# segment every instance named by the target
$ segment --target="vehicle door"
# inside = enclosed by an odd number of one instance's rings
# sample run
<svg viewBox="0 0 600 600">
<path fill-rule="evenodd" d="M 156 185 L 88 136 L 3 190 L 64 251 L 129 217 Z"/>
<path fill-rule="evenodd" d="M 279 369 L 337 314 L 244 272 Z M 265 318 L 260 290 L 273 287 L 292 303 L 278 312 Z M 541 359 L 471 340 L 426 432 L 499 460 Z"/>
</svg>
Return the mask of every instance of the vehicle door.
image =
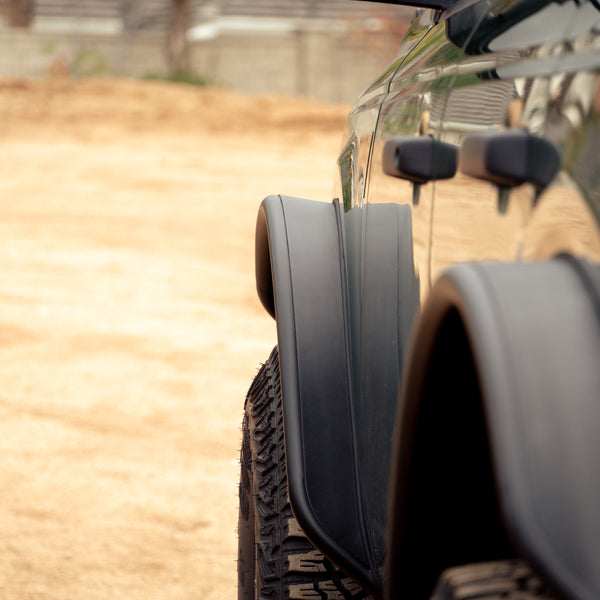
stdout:
<svg viewBox="0 0 600 600">
<path fill-rule="evenodd" d="M 454 179 L 435 182 L 430 262 L 433 281 L 451 263 L 467 261 L 506 261 L 544 259 L 566 252 L 600 259 L 600 244 L 596 219 L 600 213 L 600 180 L 594 166 L 600 147 L 598 76 L 600 65 L 600 10 L 596 2 L 535 2 L 530 1 L 477 3 L 447 18 L 443 24 L 448 40 L 448 51 L 461 52 L 456 64 L 448 65 L 437 80 L 438 92 L 432 93 L 430 124 L 432 134 L 460 148 L 460 168 Z"/>
</svg>

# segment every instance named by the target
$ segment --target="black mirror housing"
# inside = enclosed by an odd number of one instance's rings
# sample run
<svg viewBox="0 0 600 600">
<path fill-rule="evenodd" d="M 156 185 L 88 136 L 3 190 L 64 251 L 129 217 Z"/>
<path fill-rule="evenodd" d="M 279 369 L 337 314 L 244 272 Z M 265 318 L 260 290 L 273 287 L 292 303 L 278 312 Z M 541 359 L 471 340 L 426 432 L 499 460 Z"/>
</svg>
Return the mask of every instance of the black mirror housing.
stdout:
<svg viewBox="0 0 600 600">
<path fill-rule="evenodd" d="M 455 4 L 455 0 L 384 0 L 366 0 L 369 1 L 373 1 L 386 4 L 393 4 L 405 6 L 413 6 L 417 8 L 426 8 L 440 10 L 446 10 Z"/>
</svg>

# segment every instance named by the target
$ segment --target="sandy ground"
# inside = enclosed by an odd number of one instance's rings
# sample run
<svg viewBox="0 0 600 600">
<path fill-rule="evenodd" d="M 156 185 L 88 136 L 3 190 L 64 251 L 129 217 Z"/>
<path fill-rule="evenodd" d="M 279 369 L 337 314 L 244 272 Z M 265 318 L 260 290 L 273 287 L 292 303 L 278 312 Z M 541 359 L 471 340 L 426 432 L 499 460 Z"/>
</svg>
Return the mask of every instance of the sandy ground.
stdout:
<svg viewBox="0 0 600 600">
<path fill-rule="evenodd" d="M 236 594 L 236 543 L 238 456 L 243 398 L 252 377 L 275 343 L 274 323 L 260 307 L 254 289 L 253 258 L 254 222 L 259 202 L 266 194 L 279 192 L 329 201 L 346 108 L 290 98 L 243 98 L 223 90 L 123 81 L 31 83 L 0 81 L 0 581 L 1 599 L 234 599 Z"/>
</svg>

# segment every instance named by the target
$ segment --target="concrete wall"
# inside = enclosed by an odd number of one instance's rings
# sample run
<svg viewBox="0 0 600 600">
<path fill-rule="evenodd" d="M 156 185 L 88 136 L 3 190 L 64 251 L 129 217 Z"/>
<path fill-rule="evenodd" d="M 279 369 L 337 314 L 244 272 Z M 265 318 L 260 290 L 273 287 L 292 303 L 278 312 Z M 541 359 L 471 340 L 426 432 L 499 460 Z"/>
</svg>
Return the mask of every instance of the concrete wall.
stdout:
<svg viewBox="0 0 600 600">
<path fill-rule="evenodd" d="M 318 28 L 303 27 L 286 32 L 259 32 L 239 31 L 223 32 L 215 38 L 193 42 L 189 48 L 193 71 L 214 83 L 225 85 L 244 93 L 269 93 L 299 94 L 332 101 L 350 102 L 393 58 L 400 39 L 397 33 L 334 29 L 329 31 Z M 165 36 L 158 33 L 112 35 L 55 34 L 6 29 L 0 31 L 0 77 L 49 77 L 66 74 L 76 77 L 99 75 L 138 77 L 166 73 Z"/>
</svg>

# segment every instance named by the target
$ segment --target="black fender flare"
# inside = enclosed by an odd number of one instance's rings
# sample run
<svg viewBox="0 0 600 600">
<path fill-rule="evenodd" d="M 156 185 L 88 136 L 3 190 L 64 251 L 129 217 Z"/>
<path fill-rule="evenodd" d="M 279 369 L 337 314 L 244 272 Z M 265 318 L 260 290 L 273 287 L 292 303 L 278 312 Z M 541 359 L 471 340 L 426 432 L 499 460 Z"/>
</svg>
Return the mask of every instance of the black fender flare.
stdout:
<svg viewBox="0 0 600 600">
<path fill-rule="evenodd" d="M 269 313 L 276 318 L 282 388 L 286 458 L 290 501 L 297 520 L 313 544 L 348 572 L 359 574 L 360 579 L 370 581 L 360 523 L 360 510 L 358 502 L 347 356 L 347 331 L 341 234 L 337 203 L 329 204 L 277 195 L 265 198 L 260 206 L 256 229 L 256 275 L 259 298 Z"/>
<path fill-rule="evenodd" d="M 600 482 L 597 463 L 600 452 L 600 267 L 567 255 L 546 262 L 523 264 L 463 264 L 448 270 L 433 287 L 412 337 L 398 406 L 390 495 L 389 535 L 386 569 L 386 598 L 428 598 L 440 569 L 456 564 L 510 557 L 510 552 L 526 556 L 568 599 L 591 600 L 600 597 Z"/>
<path fill-rule="evenodd" d="M 361 468 L 385 473 L 380 492 L 383 520 L 393 422 L 404 346 L 403 340 L 418 304 L 418 284 L 413 270 L 410 207 L 393 204 L 354 208 L 347 214 L 337 201 L 324 203 L 283 196 L 268 196 L 259 209 L 256 233 L 256 273 L 258 294 L 267 311 L 276 318 L 282 388 L 285 443 L 290 502 L 298 522 L 316 547 L 376 596 L 381 593 L 382 560 L 374 544 L 383 551 L 383 540 L 374 539 L 365 502 L 371 502 L 375 492 L 362 481 Z M 346 255 L 345 225 L 369 233 L 365 252 L 365 284 L 369 290 L 359 314 L 350 315 Z M 359 367 L 368 378 L 357 392 L 352 353 L 358 347 L 365 351 Z M 364 447 L 364 436 L 376 436 L 369 448 L 383 449 L 375 458 L 360 458 L 358 446 Z M 368 335 L 357 340 L 361 326 L 368 327 Z M 357 402 L 361 403 L 363 420 L 356 417 Z M 372 419 L 364 419 L 365 411 L 374 411 Z M 363 325 L 349 322 L 361 318 Z"/>
</svg>

